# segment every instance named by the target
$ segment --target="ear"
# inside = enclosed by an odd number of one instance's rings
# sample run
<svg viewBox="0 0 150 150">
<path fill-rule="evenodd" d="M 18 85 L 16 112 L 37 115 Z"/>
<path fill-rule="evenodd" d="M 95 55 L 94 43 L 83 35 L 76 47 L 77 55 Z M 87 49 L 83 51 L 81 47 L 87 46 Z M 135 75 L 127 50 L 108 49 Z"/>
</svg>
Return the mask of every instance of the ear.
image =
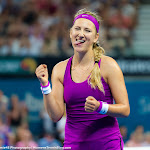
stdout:
<svg viewBox="0 0 150 150">
<path fill-rule="evenodd" d="M 94 41 L 95 44 L 97 42 L 99 37 L 99 33 L 96 33 Z"/>
<path fill-rule="evenodd" d="M 70 30 L 70 39 L 72 39 L 72 27 Z"/>
</svg>

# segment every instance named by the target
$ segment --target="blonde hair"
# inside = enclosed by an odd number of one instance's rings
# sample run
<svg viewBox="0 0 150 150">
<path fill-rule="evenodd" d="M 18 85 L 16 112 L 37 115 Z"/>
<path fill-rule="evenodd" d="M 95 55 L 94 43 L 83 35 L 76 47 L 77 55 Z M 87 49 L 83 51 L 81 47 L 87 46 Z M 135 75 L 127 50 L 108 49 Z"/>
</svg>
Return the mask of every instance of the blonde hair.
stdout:
<svg viewBox="0 0 150 150">
<path fill-rule="evenodd" d="M 98 86 L 98 89 L 104 93 L 105 93 L 104 90 L 104 89 L 101 79 L 101 73 L 98 63 L 95 63 L 92 71 L 90 76 L 88 80 L 88 82 L 91 86 L 92 88 L 96 89 Z M 101 58 L 102 54 L 106 53 L 105 52 L 105 51 L 99 44 L 99 42 L 97 42 L 93 44 L 94 60 L 94 61 L 99 62 Z M 82 14 L 88 14 L 92 16 L 98 21 L 99 25 L 100 25 L 101 18 L 94 12 L 89 11 L 85 9 L 82 9 L 80 10 L 76 13 L 74 18 L 79 15 Z M 95 29 L 96 31 L 96 28 Z M 97 31 L 96 32 L 97 34 Z"/>
</svg>

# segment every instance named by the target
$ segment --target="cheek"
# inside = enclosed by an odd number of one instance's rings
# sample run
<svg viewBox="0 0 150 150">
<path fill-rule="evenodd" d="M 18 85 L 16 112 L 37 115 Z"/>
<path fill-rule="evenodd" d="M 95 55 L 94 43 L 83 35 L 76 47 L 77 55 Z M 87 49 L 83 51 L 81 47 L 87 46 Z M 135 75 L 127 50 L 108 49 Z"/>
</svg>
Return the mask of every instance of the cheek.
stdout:
<svg viewBox="0 0 150 150">
<path fill-rule="evenodd" d="M 72 32 L 72 38 L 73 38 L 77 37 L 78 33 L 76 32 Z"/>
<path fill-rule="evenodd" d="M 94 36 L 92 35 L 88 35 L 87 37 L 87 41 L 90 43 L 94 43 Z"/>
</svg>

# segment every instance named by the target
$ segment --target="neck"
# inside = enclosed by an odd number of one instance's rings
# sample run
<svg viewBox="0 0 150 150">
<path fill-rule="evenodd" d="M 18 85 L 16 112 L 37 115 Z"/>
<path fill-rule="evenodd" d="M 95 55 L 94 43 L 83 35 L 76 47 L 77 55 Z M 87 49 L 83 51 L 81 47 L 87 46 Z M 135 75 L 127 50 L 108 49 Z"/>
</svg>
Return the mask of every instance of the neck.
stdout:
<svg viewBox="0 0 150 150">
<path fill-rule="evenodd" d="M 73 58 L 73 63 L 76 65 L 80 64 L 80 66 L 84 66 L 90 63 L 92 62 L 90 61 L 94 62 L 94 54 L 93 50 L 83 53 L 81 53 L 75 52 Z"/>
</svg>

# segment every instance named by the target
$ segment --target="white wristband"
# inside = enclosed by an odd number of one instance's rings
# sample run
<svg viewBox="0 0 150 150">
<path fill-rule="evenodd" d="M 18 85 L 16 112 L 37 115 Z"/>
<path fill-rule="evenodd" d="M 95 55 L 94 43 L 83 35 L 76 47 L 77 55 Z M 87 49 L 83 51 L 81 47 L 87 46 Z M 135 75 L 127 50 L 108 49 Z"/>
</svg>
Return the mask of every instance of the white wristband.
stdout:
<svg viewBox="0 0 150 150">
<path fill-rule="evenodd" d="M 49 94 L 51 91 L 50 83 L 48 81 L 48 85 L 44 86 L 43 87 L 41 83 L 41 90 L 43 94 Z"/>
<path fill-rule="evenodd" d="M 103 102 L 102 104 L 102 108 L 100 112 L 98 113 L 105 114 L 106 114 L 108 110 L 109 105 L 107 103 Z"/>
<path fill-rule="evenodd" d="M 100 101 L 100 105 L 97 111 L 98 113 L 102 114 L 106 114 L 108 110 L 109 105 L 105 102 Z"/>
</svg>

